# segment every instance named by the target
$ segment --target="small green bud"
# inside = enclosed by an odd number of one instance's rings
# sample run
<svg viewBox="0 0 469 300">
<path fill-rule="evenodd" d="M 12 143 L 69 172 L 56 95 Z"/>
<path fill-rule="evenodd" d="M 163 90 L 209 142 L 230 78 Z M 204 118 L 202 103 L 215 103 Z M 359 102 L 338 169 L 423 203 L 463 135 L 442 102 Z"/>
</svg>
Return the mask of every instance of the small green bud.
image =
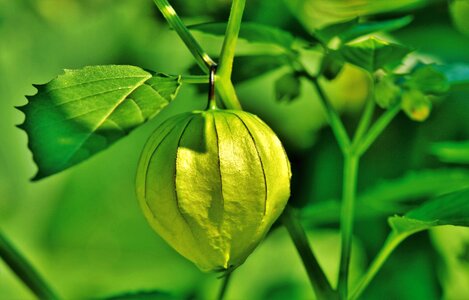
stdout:
<svg viewBox="0 0 469 300">
<path fill-rule="evenodd" d="M 418 90 L 408 90 L 403 93 L 402 98 L 402 103 L 401 105 L 403 110 L 408 116 L 412 120 L 421 122 L 426 120 L 430 114 L 432 106 L 432 104 L 428 96 L 427 96 Z"/>
<path fill-rule="evenodd" d="M 401 88 L 395 84 L 393 78 L 389 76 L 384 76 L 378 80 L 375 85 L 374 94 L 374 98 L 376 103 L 382 108 L 386 109 L 395 104 L 398 100 L 401 92 Z"/>
<path fill-rule="evenodd" d="M 272 130 L 257 117 L 245 111 L 215 110 L 182 114 L 172 117 L 159 126 L 152 135 L 144 148 L 137 171 L 137 195 L 144 213 L 152 228 L 177 251 L 204 271 L 223 270 L 236 267 L 242 264 L 263 238 L 284 209 L 290 194 L 290 164 L 280 141 Z"/>
</svg>

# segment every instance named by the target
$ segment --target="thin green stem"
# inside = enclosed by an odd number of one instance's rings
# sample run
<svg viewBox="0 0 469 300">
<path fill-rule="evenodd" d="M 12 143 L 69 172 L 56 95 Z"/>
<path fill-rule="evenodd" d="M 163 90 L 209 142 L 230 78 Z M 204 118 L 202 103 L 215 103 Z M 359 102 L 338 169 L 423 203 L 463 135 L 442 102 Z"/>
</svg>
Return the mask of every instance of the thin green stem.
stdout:
<svg viewBox="0 0 469 300">
<path fill-rule="evenodd" d="M 229 18 L 221 51 L 219 61 L 220 65 L 218 71 L 218 75 L 225 80 L 230 79 L 232 70 L 235 53 L 236 45 L 240 29 L 245 6 L 246 0 L 233 0 Z"/>
<path fill-rule="evenodd" d="M 308 276 L 318 299 L 337 299 L 336 295 L 323 271 L 310 246 L 305 232 L 300 222 L 291 208 L 287 206 L 282 216 L 282 221 L 291 237 L 307 271 Z"/>
<path fill-rule="evenodd" d="M 222 285 L 221 285 L 217 299 L 220 300 L 224 299 L 224 298 L 226 294 L 227 290 L 232 274 L 232 272 L 228 272 L 222 279 Z"/>
<path fill-rule="evenodd" d="M 340 218 L 341 230 L 341 254 L 339 270 L 338 288 L 340 299 L 347 299 L 348 289 L 348 285 L 349 269 L 351 254 L 353 232 L 354 210 L 356 195 L 357 178 L 359 162 L 359 156 L 353 153 L 345 154 L 343 186 L 343 195 Z"/>
<path fill-rule="evenodd" d="M 181 78 L 181 79 L 183 83 L 192 84 L 208 84 L 209 82 L 209 77 L 205 75 L 183 75 Z"/>
<path fill-rule="evenodd" d="M 221 51 L 219 61 L 220 65 L 217 72 L 217 84 L 219 88 L 217 90 L 227 108 L 241 110 L 242 108 L 237 96 L 231 80 L 231 74 L 232 72 L 236 46 L 240 29 L 245 6 L 246 0 L 233 0 L 229 18 Z"/>
<path fill-rule="evenodd" d="M 399 112 L 401 108 L 400 101 L 393 106 L 388 109 L 375 123 L 370 129 L 368 133 L 364 136 L 357 147 L 357 153 L 360 155 L 364 154 L 374 142 L 378 138 L 391 122 Z"/>
<path fill-rule="evenodd" d="M 39 299 L 53 300 L 58 298 L 56 295 L 27 260 L 22 256 L 4 236 L 0 231 L 0 256 L 11 269 L 24 283 Z"/>
<path fill-rule="evenodd" d="M 318 79 L 309 75 L 306 75 L 314 85 L 318 93 L 320 99 L 325 109 L 330 125 L 338 143 L 343 153 L 348 152 L 350 147 L 350 139 L 344 126 L 343 123 L 334 107 L 332 105 L 318 81 Z"/>
<path fill-rule="evenodd" d="M 373 261 L 359 283 L 354 290 L 348 300 L 354 300 L 358 298 L 369 284 L 383 265 L 390 255 L 394 250 L 408 235 L 404 234 L 399 234 L 391 233 L 382 248 Z"/>
<path fill-rule="evenodd" d="M 202 48 L 184 24 L 173 8 L 168 2 L 167 0 L 154 0 L 154 2 L 166 20 L 170 25 L 177 33 L 195 58 L 197 63 L 202 70 L 206 73 L 208 73 L 211 66 L 215 65 L 215 63 L 210 57 Z"/>
<path fill-rule="evenodd" d="M 168 2 L 167 0 L 153 0 L 169 24 L 176 32 L 192 54 L 200 68 L 207 74 L 209 73 L 211 67 L 216 64 L 199 44 L 182 21 L 173 8 Z M 242 109 L 233 85 L 230 79 L 225 77 L 221 77 L 217 75 L 216 78 L 216 89 L 226 107 L 232 109 Z M 233 22 L 237 21 L 241 22 L 241 19 L 235 18 Z M 230 44 L 234 43 L 231 36 L 230 40 L 231 40 Z M 238 15 L 240 11 L 236 10 L 236 14 Z M 234 42 L 236 42 L 235 38 Z M 208 76 L 207 81 L 208 83 Z"/>
<path fill-rule="evenodd" d="M 215 76 L 217 77 L 216 84 L 216 89 L 226 108 L 231 109 L 242 110 L 242 107 L 238 99 L 236 92 L 232 83 L 231 80 L 226 80 L 219 78 L 221 77 Z"/>
<path fill-rule="evenodd" d="M 370 84 L 369 93 L 363 113 L 361 117 L 356 131 L 352 143 L 353 147 L 356 147 L 359 142 L 362 138 L 368 129 L 370 125 L 375 109 L 376 106 L 373 95 L 374 88 L 374 84 L 373 79 L 371 79 Z"/>
</svg>

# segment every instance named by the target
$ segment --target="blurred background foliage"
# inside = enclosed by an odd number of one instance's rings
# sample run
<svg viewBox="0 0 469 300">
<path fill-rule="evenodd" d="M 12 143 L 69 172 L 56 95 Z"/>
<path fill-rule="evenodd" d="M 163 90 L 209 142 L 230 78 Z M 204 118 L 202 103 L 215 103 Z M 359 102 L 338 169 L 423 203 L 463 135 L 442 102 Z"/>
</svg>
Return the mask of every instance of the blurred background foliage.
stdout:
<svg viewBox="0 0 469 300">
<path fill-rule="evenodd" d="M 45 83 L 65 69 L 101 64 L 130 64 L 169 74 L 187 74 L 193 60 L 177 36 L 163 21 L 151 0 L 0 0 L 0 228 L 65 299 L 99 298 L 131 291 L 164 290 L 177 297 L 189 295 L 197 299 L 213 299 L 220 283 L 215 274 L 203 274 L 167 246 L 147 225 L 139 209 L 134 192 L 134 175 L 139 154 L 146 139 L 158 123 L 177 112 L 204 107 L 205 98 L 194 87 L 184 86 L 180 95 L 162 114 L 109 149 L 77 167 L 36 183 L 28 182 L 35 172 L 25 133 L 13 126 L 25 118 L 14 106 L 26 103 L 24 95 L 36 93 L 31 83 Z M 412 14 L 414 18 L 413 24 L 387 37 L 415 48 L 420 59 L 444 63 L 469 62 L 469 1 L 403 0 L 249 0 L 244 19 L 287 29 L 298 37 L 321 26 L 360 15 L 373 20 Z M 300 97 L 290 102 L 276 102 L 274 82 L 287 71 L 283 68 L 271 68 L 263 74 L 258 65 L 260 76 L 236 85 L 244 108 L 259 115 L 276 130 L 287 147 L 294 169 L 292 203 L 300 207 L 340 198 L 341 189 L 341 156 L 329 130 L 313 87 L 302 81 Z M 385 295 L 389 299 L 462 299 L 469 294 L 469 234 L 467 229 L 440 228 L 429 233 L 419 234 L 403 244 L 387 263 L 364 295 L 363 299 L 377 299 Z M 466 91 L 453 91 L 448 97 L 436 105 L 429 120 L 417 125 L 401 114 L 365 157 L 360 171 L 359 192 L 366 191 L 407 174 L 433 168 L 445 174 L 447 166 L 429 154 L 430 145 L 437 141 L 469 139 L 469 104 Z M 276 228 L 233 277 L 226 299 L 309 299 L 313 297 L 304 269 L 284 228 Z M 325 82 L 327 92 L 350 126 L 354 127 L 363 102 L 368 92 L 368 82 L 364 72 L 347 65 L 336 80 Z M 379 248 L 389 230 L 383 215 L 365 215 L 358 219 L 351 280 L 356 280 Z M 312 245 L 331 280 L 335 282 L 339 251 L 338 219 L 332 214 L 331 218 L 307 222 Z M 210 21 L 226 21 L 230 0 L 207 0 L 199 1 L 175 0 L 171 2 L 189 25 Z M 35 299 L 4 264 L 0 261 L 0 299 Z M 247 55 L 273 53 L 272 48 L 240 42 L 238 50 Z M 198 38 L 212 55 L 218 52 L 221 40 L 199 33 Z M 467 178 L 467 165 L 457 165 L 456 179 Z M 246 65 L 241 57 L 234 68 L 241 73 Z M 310 63 L 314 68 L 314 53 Z"/>
</svg>

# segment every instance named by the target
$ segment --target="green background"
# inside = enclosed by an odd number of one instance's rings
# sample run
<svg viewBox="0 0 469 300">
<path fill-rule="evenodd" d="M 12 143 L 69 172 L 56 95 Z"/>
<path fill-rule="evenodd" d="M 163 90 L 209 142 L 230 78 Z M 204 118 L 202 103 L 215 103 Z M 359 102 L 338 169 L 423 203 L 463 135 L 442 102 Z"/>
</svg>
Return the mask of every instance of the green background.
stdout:
<svg viewBox="0 0 469 300">
<path fill-rule="evenodd" d="M 35 183 L 29 181 L 36 171 L 24 132 L 15 127 L 25 118 L 14 106 L 26 104 L 25 96 L 36 93 L 31 83 L 46 83 L 66 68 L 70 69 L 103 64 L 130 64 L 168 74 L 187 74 L 187 70 L 194 62 L 175 33 L 167 28 L 151 0 L 0 0 L 0 228 L 65 299 L 99 298 L 131 291 L 164 290 L 177 297 L 190 296 L 200 299 L 210 299 L 216 295 L 220 282 L 215 274 L 204 274 L 166 245 L 147 225 L 135 199 L 134 180 L 138 157 L 148 136 L 158 123 L 176 112 L 204 107 L 206 95 L 199 95 L 193 87 L 184 86 L 176 101 L 159 116 L 107 150 L 71 169 Z M 298 35 L 322 25 L 361 14 L 377 14 L 376 19 L 412 14 L 416 17 L 410 26 L 395 33 L 393 38 L 416 49 L 424 59 L 446 63 L 469 62 L 469 29 L 466 17 L 469 13 L 467 1 L 453 1 L 450 9 L 445 1 L 381 1 L 247 0 L 246 20 L 287 28 Z M 285 72 L 282 68 L 239 85 L 238 93 L 246 109 L 259 115 L 274 128 L 286 145 L 294 170 L 292 203 L 299 207 L 311 202 L 338 198 L 340 194 L 341 159 L 339 151 L 324 123 L 324 116 L 312 88 L 303 82 L 301 98 L 289 103 L 275 101 L 273 82 Z M 405 242 L 392 257 L 364 295 L 365 299 L 376 299 L 388 294 L 388 299 L 461 299 L 469 294 L 469 233 L 467 229 L 440 228 L 429 233 L 422 233 Z M 429 120 L 423 124 L 412 123 L 402 113 L 365 158 L 360 173 L 359 190 L 363 191 L 379 182 L 399 177 L 409 170 L 446 167 L 427 154 L 433 140 L 469 139 L 469 104 L 466 91 L 456 91 L 435 108 Z M 226 299 L 309 299 L 313 297 L 305 272 L 285 229 L 277 228 L 234 275 Z M 342 112 L 347 123 L 353 128 L 366 91 L 364 74 L 348 66 L 338 80 L 326 86 L 332 99 Z M 389 230 L 383 217 L 358 220 L 351 279 L 356 279 L 379 248 Z M 312 245 L 329 277 L 335 282 L 339 253 L 339 233 L 336 221 L 310 227 Z M 196 1 L 170 1 L 188 24 L 226 19 L 230 1 L 213 0 Z M 35 299 L 32 295 L 0 261 L 0 299 Z M 199 34 L 198 38 L 211 55 L 218 51 L 221 40 Z M 239 49 L 251 49 L 241 41 Z"/>
</svg>

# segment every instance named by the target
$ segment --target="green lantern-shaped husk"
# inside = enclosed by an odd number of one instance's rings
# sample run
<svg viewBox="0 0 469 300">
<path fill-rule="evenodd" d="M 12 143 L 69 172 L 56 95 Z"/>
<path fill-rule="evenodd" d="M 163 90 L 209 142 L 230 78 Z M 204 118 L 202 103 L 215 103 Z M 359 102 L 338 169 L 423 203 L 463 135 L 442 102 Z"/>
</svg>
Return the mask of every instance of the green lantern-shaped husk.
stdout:
<svg viewBox="0 0 469 300">
<path fill-rule="evenodd" d="M 140 161 L 137 174 L 137 192 L 140 204 L 146 217 L 153 229 L 177 251 L 204 271 L 232 269 L 242 264 L 263 238 L 284 209 L 290 194 L 290 180 L 291 174 L 289 161 L 281 143 L 273 131 L 257 117 L 249 113 L 241 111 L 210 109 L 210 110 L 177 115 L 167 120 L 156 129 L 145 146 Z"/>
</svg>

